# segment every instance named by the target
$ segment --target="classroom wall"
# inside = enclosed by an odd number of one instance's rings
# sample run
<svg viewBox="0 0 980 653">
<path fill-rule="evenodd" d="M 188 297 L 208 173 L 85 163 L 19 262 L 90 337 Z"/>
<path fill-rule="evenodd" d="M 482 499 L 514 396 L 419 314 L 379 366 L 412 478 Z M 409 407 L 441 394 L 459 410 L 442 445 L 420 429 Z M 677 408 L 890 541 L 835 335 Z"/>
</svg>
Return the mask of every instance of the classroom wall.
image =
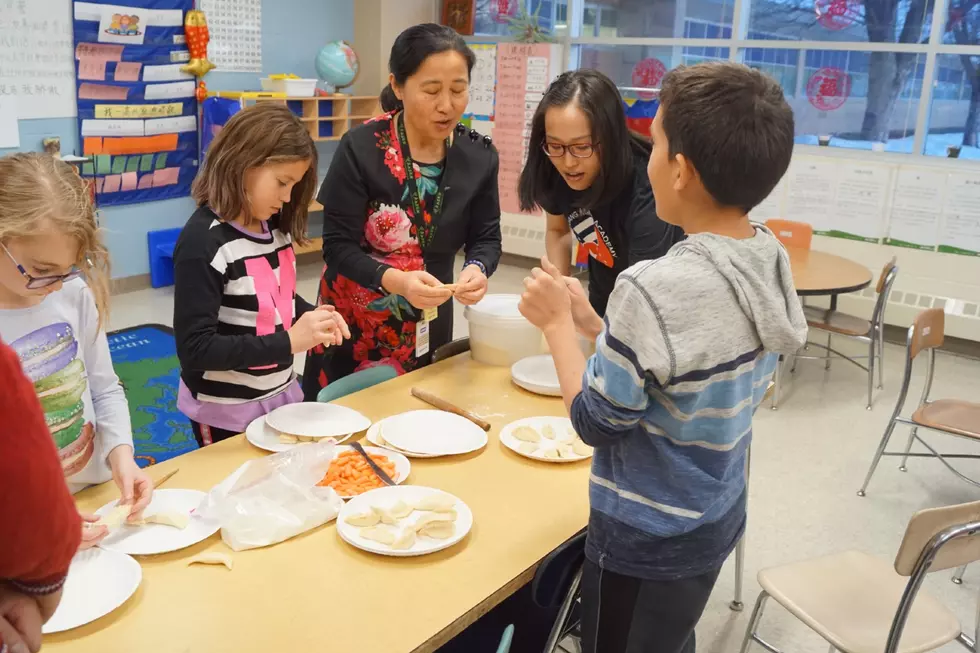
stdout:
<svg viewBox="0 0 980 653">
<path fill-rule="evenodd" d="M 354 0 L 264 0 L 263 5 L 262 26 L 263 74 L 291 72 L 303 77 L 315 77 L 314 58 L 320 47 L 330 41 L 339 39 L 352 40 L 354 32 Z M 193 211 L 193 202 L 188 198 L 169 200 L 102 209 L 102 224 L 112 259 L 114 279 L 149 274 L 146 235 L 148 231 L 182 226 Z M 20 120 L 21 151 L 40 151 L 42 137 L 61 136 L 63 154 L 79 153 L 77 123 L 75 118 Z M 214 70 L 205 79 L 210 90 L 257 90 L 260 86 L 258 73 L 222 73 Z M 321 179 L 335 148 L 335 143 L 319 144 Z M 12 153 L 15 149 L 0 149 L 0 155 Z"/>
<path fill-rule="evenodd" d="M 438 22 L 439 4 L 438 0 L 357 0 L 354 18 L 355 47 L 361 64 L 359 77 L 353 86 L 354 92 L 360 95 L 371 95 L 379 93 L 388 80 L 388 62 L 391 46 L 400 32 L 412 25 L 428 22 Z"/>
</svg>

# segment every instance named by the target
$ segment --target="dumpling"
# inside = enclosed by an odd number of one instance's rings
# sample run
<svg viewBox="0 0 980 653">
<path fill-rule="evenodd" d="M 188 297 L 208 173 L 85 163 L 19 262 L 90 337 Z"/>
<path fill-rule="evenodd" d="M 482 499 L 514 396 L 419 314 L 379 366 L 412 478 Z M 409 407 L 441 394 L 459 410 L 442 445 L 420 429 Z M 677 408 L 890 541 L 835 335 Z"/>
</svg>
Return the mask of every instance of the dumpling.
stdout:
<svg viewBox="0 0 980 653">
<path fill-rule="evenodd" d="M 130 505 L 117 505 L 112 508 L 95 523 L 96 526 L 106 526 L 109 530 L 120 527 L 126 520 L 132 509 Z"/>
<path fill-rule="evenodd" d="M 399 550 L 406 550 L 412 548 L 416 542 L 416 532 L 414 528 L 404 528 L 399 533 L 391 545 L 392 549 Z"/>
<path fill-rule="evenodd" d="M 520 441 L 536 443 L 541 441 L 541 434 L 535 429 L 528 426 L 520 426 L 513 430 L 512 433 L 513 437 Z"/>
<path fill-rule="evenodd" d="M 279 439 L 280 443 L 285 444 L 296 444 L 300 441 L 298 437 L 290 434 L 284 433 L 279 433 Z"/>
<path fill-rule="evenodd" d="M 414 508 L 403 501 L 400 500 L 388 508 L 386 512 L 395 520 L 401 519 L 408 516 L 413 512 Z"/>
<path fill-rule="evenodd" d="M 455 510 L 451 512 L 441 513 L 427 513 L 419 518 L 414 525 L 415 531 L 420 531 L 435 523 L 447 522 L 451 523 L 455 521 L 457 517 Z"/>
<path fill-rule="evenodd" d="M 378 507 L 372 507 L 373 512 L 377 514 L 381 523 L 387 525 L 396 526 L 398 520 L 391 515 L 386 509 Z"/>
<path fill-rule="evenodd" d="M 540 452 L 541 457 L 547 459 L 560 459 L 561 455 L 558 448 L 553 447 L 545 449 Z"/>
<path fill-rule="evenodd" d="M 147 524 L 160 524 L 174 527 L 180 529 L 184 529 L 189 525 L 190 519 L 190 515 L 185 513 L 169 511 L 144 516 L 143 522 Z"/>
<path fill-rule="evenodd" d="M 543 427 L 541 432 L 544 438 L 551 440 L 556 440 L 557 434 L 554 428 L 551 424 L 547 424 Z"/>
<path fill-rule="evenodd" d="M 445 521 L 429 523 L 419 531 L 419 535 L 435 539 L 444 540 L 453 537 L 455 533 L 455 526 L 453 522 Z"/>
<path fill-rule="evenodd" d="M 456 504 L 456 499 L 449 495 L 442 493 L 433 493 L 425 496 L 418 501 L 415 508 L 420 511 L 447 512 L 453 511 Z"/>
<path fill-rule="evenodd" d="M 378 512 L 372 510 L 368 512 L 349 515 L 345 520 L 345 523 L 355 527 L 368 527 L 377 525 L 380 521 L 381 517 Z"/>
<path fill-rule="evenodd" d="M 572 445 L 573 450 L 577 456 L 591 456 L 594 449 L 585 443 L 580 439 L 576 437 Z"/>
<path fill-rule="evenodd" d="M 560 458 L 567 459 L 574 458 L 579 455 L 575 453 L 572 443 L 568 442 L 563 442 L 557 449 Z"/>
<path fill-rule="evenodd" d="M 394 544 L 396 537 L 394 533 L 389 529 L 378 526 L 372 526 L 374 527 L 362 528 L 360 532 L 360 536 L 365 539 L 373 541 L 390 546 Z"/>
<path fill-rule="evenodd" d="M 186 567 L 196 563 L 200 564 L 217 565 L 223 565 L 229 570 L 233 570 L 233 560 L 229 554 L 222 552 L 205 552 L 194 557 L 187 561 Z"/>
<path fill-rule="evenodd" d="M 311 436 L 296 436 L 297 439 L 299 443 L 313 442 L 317 439 Z"/>
<path fill-rule="evenodd" d="M 538 443 L 528 442 L 521 442 L 518 446 L 518 451 L 526 455 L 533 455 L 538 451 L 539 447 Z"/>
</svg>

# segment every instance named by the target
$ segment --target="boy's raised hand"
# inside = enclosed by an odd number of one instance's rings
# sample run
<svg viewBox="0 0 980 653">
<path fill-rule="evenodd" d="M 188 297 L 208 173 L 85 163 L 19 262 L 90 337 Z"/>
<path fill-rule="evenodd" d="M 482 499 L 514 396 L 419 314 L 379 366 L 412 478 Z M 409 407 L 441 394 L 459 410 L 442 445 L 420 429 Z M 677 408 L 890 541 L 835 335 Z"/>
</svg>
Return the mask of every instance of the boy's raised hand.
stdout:
<svg viewBox="0 0 980 653">
<path fill-rule="evenodd" d="M 519 310 L 531 323 L 544 331 L 564 320 L 571 320 L 571 296 L 565 281 L 559 270 L 544 256 L 541 261 L 541 267 L 533 269 L 530 276 L 524 279 L 525 291 L 522 295 Z"/>
</svg>

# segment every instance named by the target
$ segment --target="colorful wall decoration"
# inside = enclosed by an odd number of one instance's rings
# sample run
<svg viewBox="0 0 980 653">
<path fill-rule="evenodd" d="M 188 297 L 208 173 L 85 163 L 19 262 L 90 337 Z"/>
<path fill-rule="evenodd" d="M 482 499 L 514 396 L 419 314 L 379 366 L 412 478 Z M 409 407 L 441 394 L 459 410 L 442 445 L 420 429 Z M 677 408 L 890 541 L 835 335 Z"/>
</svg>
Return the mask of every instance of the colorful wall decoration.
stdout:
<svg viewBox="0 0 980 653">
<path fill-rule="evenodd" d="M 198 110 L 195 77 L 181 69 L 190 59 L 184 32 L 184 14 L 193 8 L 194 0 L 124 0 L 122 4 L 101 4 L 73 1 L 78 122 L 83 154 L 94 159 L 82 167 L 82 175 L 94 183 L 98 203 L 105 207 L 188 196 L 198 165 Z"/>
</svg>

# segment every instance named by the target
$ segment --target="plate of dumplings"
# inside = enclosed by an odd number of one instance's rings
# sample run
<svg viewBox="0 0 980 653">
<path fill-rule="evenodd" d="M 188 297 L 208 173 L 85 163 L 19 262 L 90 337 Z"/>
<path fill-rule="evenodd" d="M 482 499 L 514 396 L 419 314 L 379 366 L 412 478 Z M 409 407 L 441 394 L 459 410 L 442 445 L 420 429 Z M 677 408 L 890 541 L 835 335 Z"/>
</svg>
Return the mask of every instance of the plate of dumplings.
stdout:
<svg viewBox="0 0 980 653">
<path fill-rule="evenodd" d="M 569 419 L 560 417 L 532 417 L 510 423 L 501 430 L 500 439 L 502 444 L 521 456 L 544 462 L 559 463 L 577 462 L 591 458 L 594 449 L 582 441 L 575 431 Z"/>
<path fill-rule="evenodd" d="M 403 485 L 386 487 L 364 493 L 351 499 L 341 510 L 337 519 L 337 532 L 344 541 L 359 549 L 382 555 L 404 557 L 425 555 L 449 548 L 459 543 L 473 527 L 473 515 L 468 506 L 458 498 L 448 493 L 429 487 Z"/>
</svg>

